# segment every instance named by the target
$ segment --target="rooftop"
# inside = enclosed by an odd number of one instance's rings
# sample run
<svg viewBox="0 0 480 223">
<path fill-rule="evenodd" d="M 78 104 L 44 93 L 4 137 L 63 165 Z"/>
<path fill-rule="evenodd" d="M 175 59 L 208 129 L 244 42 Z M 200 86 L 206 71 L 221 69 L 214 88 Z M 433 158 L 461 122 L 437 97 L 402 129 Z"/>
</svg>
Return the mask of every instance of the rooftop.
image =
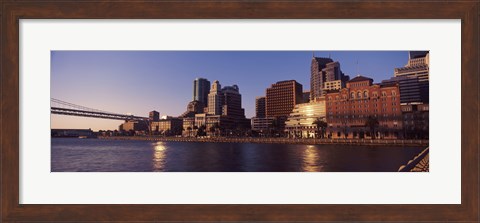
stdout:
<svg viewBox="0 0 480 223">
<path fill-rule="evenodd" d="M 373 83 L 373 79 L 359 75 L 357 76 L 349 81 L 348 81 L 349 83 L 352 82 L 369 81 L 372 81 Z"/>
</svg>

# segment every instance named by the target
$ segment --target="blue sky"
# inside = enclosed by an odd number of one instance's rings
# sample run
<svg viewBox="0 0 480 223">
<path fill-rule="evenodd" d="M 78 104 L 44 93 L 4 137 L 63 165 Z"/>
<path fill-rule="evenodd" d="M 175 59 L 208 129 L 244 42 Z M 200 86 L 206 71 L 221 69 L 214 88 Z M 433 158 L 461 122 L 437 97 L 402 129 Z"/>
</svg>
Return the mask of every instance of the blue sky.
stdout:
<svg viewBox="0 0 480 223">
<path fill-rule="evenodd" d="M 245 109 L 247 118 L 254 117 L 255 97 L 265 95 L 265 89 L 277 81 L 294 79 L 303 85 L 304 92 L 310 89 L 310 65 L 313 51 L 51 51 L 51 97 L 83 106 L 119 113 L 130 113 L 141 116 L 148 116 L 148 111 L 157 110 L 162 115 L 178 116 L 186 110 L 186 106 L 193 96 L 193 80 L 198 77 L 206 78 L 212 82 L 217 79 L 222 86 L 237 84 L 242 95 L 242 105 Z M 390 78 L 395 67 L 404 67 L 408 59 L 408 51 L 315 51 L 315 57 L 330 57 L 335 61 L 340 61 L 342 72 L 353 77 L 359 74 L 373 78 L 375 82 Z M 116 129 L 123 121 L 52 115 L 52 128 L 91 128 L 95 130 L 104 129 Z"/>
</svg>

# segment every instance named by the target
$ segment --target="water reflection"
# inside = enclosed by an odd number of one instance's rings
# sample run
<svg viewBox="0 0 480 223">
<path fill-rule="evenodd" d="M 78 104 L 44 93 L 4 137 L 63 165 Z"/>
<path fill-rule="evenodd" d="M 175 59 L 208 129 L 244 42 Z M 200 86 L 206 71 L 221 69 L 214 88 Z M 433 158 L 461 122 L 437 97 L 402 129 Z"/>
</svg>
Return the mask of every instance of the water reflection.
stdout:
<svg viewBox="0 0 480 223">
<path fill-rule="evenodd" d="M 311 145 L 308 145 L 303 154 L 303 171 L 308 172 L 317 172 L 321 171 L 322 167 L 323 166 L 318 165 L 319 158 L 320 156 L 318 150 L 315 146 Z"/>
<path fill-rule="evenodd" d="M 395 172 L 410 159 L 423 150 L 423 148 L 401 147 L 387 147 L 389 148 L 362 146 L 274 144 L 226 143 L 161 142 L 86 139 L 52 138 L 51 159 L 52 172 L 146 172 L 153 171 L 176 172 L 296 172 L 302 171 L 329 172 Z"/>
<path fill-rule="evenodd" d="M 156 171 L 163 171 L 165 167 L 166 159 L 166 155 L 167 147 L 165 144 L 165 142 L 156 142 L 154 144 L 153 161 L 152 159 L 153 166 L 153 170 Z"/>
</svg>

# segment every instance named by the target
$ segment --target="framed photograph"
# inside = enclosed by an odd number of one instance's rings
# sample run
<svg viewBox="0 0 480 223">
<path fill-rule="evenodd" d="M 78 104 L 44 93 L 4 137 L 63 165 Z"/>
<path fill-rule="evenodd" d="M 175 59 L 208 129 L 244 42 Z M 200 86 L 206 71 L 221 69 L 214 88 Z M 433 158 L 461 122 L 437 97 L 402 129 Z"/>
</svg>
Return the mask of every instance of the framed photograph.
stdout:
<svg viewBox="0 0 480 223">
<path fill-rule="evenodd" d="M 147 221 L 445 221 L 479 222 L 479 151 L 478 112 L 479 89 L 478 24 L 480 5 L 479 1 L 427 2 L 209 2 L 49 1 L 29 2 L 1 1 L 1 148 L 2 222 L 33 221 Z"/>
</svg>

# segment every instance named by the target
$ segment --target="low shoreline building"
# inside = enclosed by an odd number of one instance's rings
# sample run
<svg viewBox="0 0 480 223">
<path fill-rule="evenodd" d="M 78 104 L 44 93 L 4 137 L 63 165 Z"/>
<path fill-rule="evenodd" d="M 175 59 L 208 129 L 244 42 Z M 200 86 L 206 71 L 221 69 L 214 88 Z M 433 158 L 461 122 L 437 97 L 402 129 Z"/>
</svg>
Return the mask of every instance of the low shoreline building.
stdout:
<svg viewBox="0 0 480 223">
<path fill-rule="evenodd" d="M 325 100 L 318 100 L 313 102 L 300 104 L 296 104 L 292 112 L 285 123 L 285 131 L 288 135 L 288 137 L 299 138 L 313 138 L 318 136 L 318 126 L 314 123 L 318 120 L 325 120 L 326 112 Z"/>
</svg>

